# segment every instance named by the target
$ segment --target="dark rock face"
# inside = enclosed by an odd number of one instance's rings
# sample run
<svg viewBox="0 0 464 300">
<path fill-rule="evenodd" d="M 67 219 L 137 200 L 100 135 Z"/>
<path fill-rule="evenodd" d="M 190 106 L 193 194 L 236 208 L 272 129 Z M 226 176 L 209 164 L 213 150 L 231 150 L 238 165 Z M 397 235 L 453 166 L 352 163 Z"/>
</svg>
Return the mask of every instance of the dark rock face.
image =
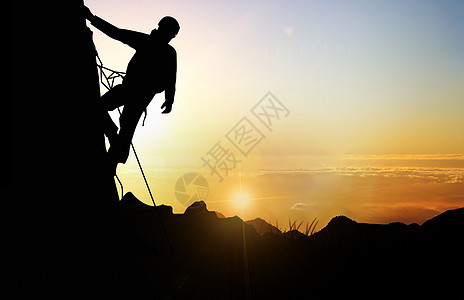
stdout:
<svg viewBox="0 0 464 300">
<path fill-rule="evenodd" d="M 100 93 L 95 53 L 91 32 L 81 14 L 82 1 L 65 1 L 52 4 L 38 2 L 14 4 L 13 49 L 15 65 L 12 69 L 14 84 L 12 89 L 14 138 L 13 149 L 15 163 L 12 190 L 17 194 L 16 211 L 22 212 L 18 224 L 18 250 L 34 253 L 71 253 L 109 251 L 120 239 L 113 229 L 121 226 L 116 208 L 118 199 L 114 178 L 106 172 L 106 153 L 99 106 Z"/>
</svg>

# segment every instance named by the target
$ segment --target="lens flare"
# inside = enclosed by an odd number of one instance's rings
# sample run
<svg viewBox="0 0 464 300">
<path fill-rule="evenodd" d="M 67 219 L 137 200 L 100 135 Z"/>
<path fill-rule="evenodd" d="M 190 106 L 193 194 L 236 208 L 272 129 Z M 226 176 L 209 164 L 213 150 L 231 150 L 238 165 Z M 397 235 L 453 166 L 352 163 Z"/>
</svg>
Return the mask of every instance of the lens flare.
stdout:
<svg viewBox="0 0 464 300">
<path fill-rule="evenodd" d="M 250 203 L 250 197 L 247 193 L 243 192 L 240 192 L 236 194 L 234 198 L 235 203 L 238 207 L 243 209 L 243 208 L 247 207 Z"/>
</svg>

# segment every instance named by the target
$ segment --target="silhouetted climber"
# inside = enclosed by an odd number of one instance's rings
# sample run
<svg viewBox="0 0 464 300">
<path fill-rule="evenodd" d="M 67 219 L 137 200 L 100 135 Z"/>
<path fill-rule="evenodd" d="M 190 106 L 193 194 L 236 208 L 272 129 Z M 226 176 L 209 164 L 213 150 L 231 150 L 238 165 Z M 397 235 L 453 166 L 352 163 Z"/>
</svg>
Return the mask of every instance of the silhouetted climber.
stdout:
<svg viewBox="0 0 464 300">
<path fill-rule="evenodd" d="M 163 114 L 170 113 L 174 101 L 177 65 L 176 51 L 169 43 L 177 34 L 180 29 L 179 23 L 173 17 L 167 16 L 162 18 L 158 24 L 158 28 L 153 30 L 149 34 L 118 28 L 104 20 L 92 14 L 90 10 L 84 6 L 85 16 L 95 27 L 110 37 L 128 45 L 137 51 L 128 64 L 125 77 L 122 84 L 117 85 L 101 97 L 104 110 L 104 131 L 110 142 L 110 148 L 108 152 L 110 163 L 110 171 L 115 175 L 117 163 L 125 163 L 128 157 L 131 143 L 137 123 L 148 105 L 157 93 L 165 92 L 165 101 L 161 107 Z M 108 112 L 120 106 L 124 106 L 120 119 L 120 129 L 114 124 Z"/>
</svg>

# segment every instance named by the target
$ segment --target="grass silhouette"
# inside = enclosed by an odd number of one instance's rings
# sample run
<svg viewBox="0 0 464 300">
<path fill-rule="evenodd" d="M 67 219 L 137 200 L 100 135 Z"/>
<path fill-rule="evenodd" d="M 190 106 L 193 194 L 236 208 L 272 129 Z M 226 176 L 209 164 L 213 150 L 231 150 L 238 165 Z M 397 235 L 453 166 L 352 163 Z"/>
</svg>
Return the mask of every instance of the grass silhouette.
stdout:
<svg viewBox="0 0 464 300">
<path fill-rule="evenodd" d="M 311 222 L 307 221 L 306 222 L 305 230 L 304 231 L 300 231 L 301 226 L 303 225 L 304 221 L 302 221 L 298 223 L 298 220 L 296 219 L 292 221 L 290 217 L 288 222 L 289 226 L 288 230 L 285 228 L 281 228 L 280 229 L 279 224 L 277 219 L 274 226 L 283 234 L 287 233 L 288 232 L 295 231 L 295 230 L 300 232 L 307 236 L 312 236 L 310 235 L 314 234 L 316 228 L 319 221 L 315 217 Z"/>
</svg>

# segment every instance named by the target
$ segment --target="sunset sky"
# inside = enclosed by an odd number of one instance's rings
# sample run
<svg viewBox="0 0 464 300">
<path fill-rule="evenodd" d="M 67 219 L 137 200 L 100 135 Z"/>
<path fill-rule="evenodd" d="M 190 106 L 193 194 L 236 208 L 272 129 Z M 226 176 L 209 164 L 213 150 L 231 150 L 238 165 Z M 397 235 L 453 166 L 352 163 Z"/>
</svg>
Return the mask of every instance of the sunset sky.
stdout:
<svg viewBox="0 0 464 300">
<path fill-rule="evenodd" d="M 288 219 L 306 221 L 319 218 L 319 230 L 334 216 L 343 214 L 360 222 L 421 222 L 445 210 L 464 206 L 464 1 L 194 1 L 86 0 L 85 4 L 97 15 L 118 27 L 149 33 L 163 16 L 170 15 L 178 19 L 182 29 L 171 44 L 177 51 L 178 61 L 177 90 L 173 111 L 168 115 L 160 115 L 164 94 L 157 95 L 148 108 L 148 115 L 144 128 L 139 122 L 134 141 L 157 203 L 171 205 L 178 214 L 187 208 L 177 200 L 174 193 L 175 182 L 183 175 L 192 172 L 202 175 L 208 182 L 209 192 L 205 201 L 209 209 L 219 211 L 226 216 L 237 215 L 245 219 L 262 218 L 288 228 Z M 111 39 L 89 24 L 99 54 L 105 65 L 124 72 L 134 51 L 127 46 Z M 132 153 L 127 163 L 118 167 L 118 174 L 124 185 L 124 192 L 131 191 L 143 202 L 151 202 Z M 219 149 L 228 150 L 225 163 L 216 165 L 222 180 L 203 162 L 208 159 L 213 163 L 212 153 Z M 244 147 L 246 155 L 233 144 L 234 139 Z M 231 167 L 227 174 L 220 167 Z"/>
</svg>

